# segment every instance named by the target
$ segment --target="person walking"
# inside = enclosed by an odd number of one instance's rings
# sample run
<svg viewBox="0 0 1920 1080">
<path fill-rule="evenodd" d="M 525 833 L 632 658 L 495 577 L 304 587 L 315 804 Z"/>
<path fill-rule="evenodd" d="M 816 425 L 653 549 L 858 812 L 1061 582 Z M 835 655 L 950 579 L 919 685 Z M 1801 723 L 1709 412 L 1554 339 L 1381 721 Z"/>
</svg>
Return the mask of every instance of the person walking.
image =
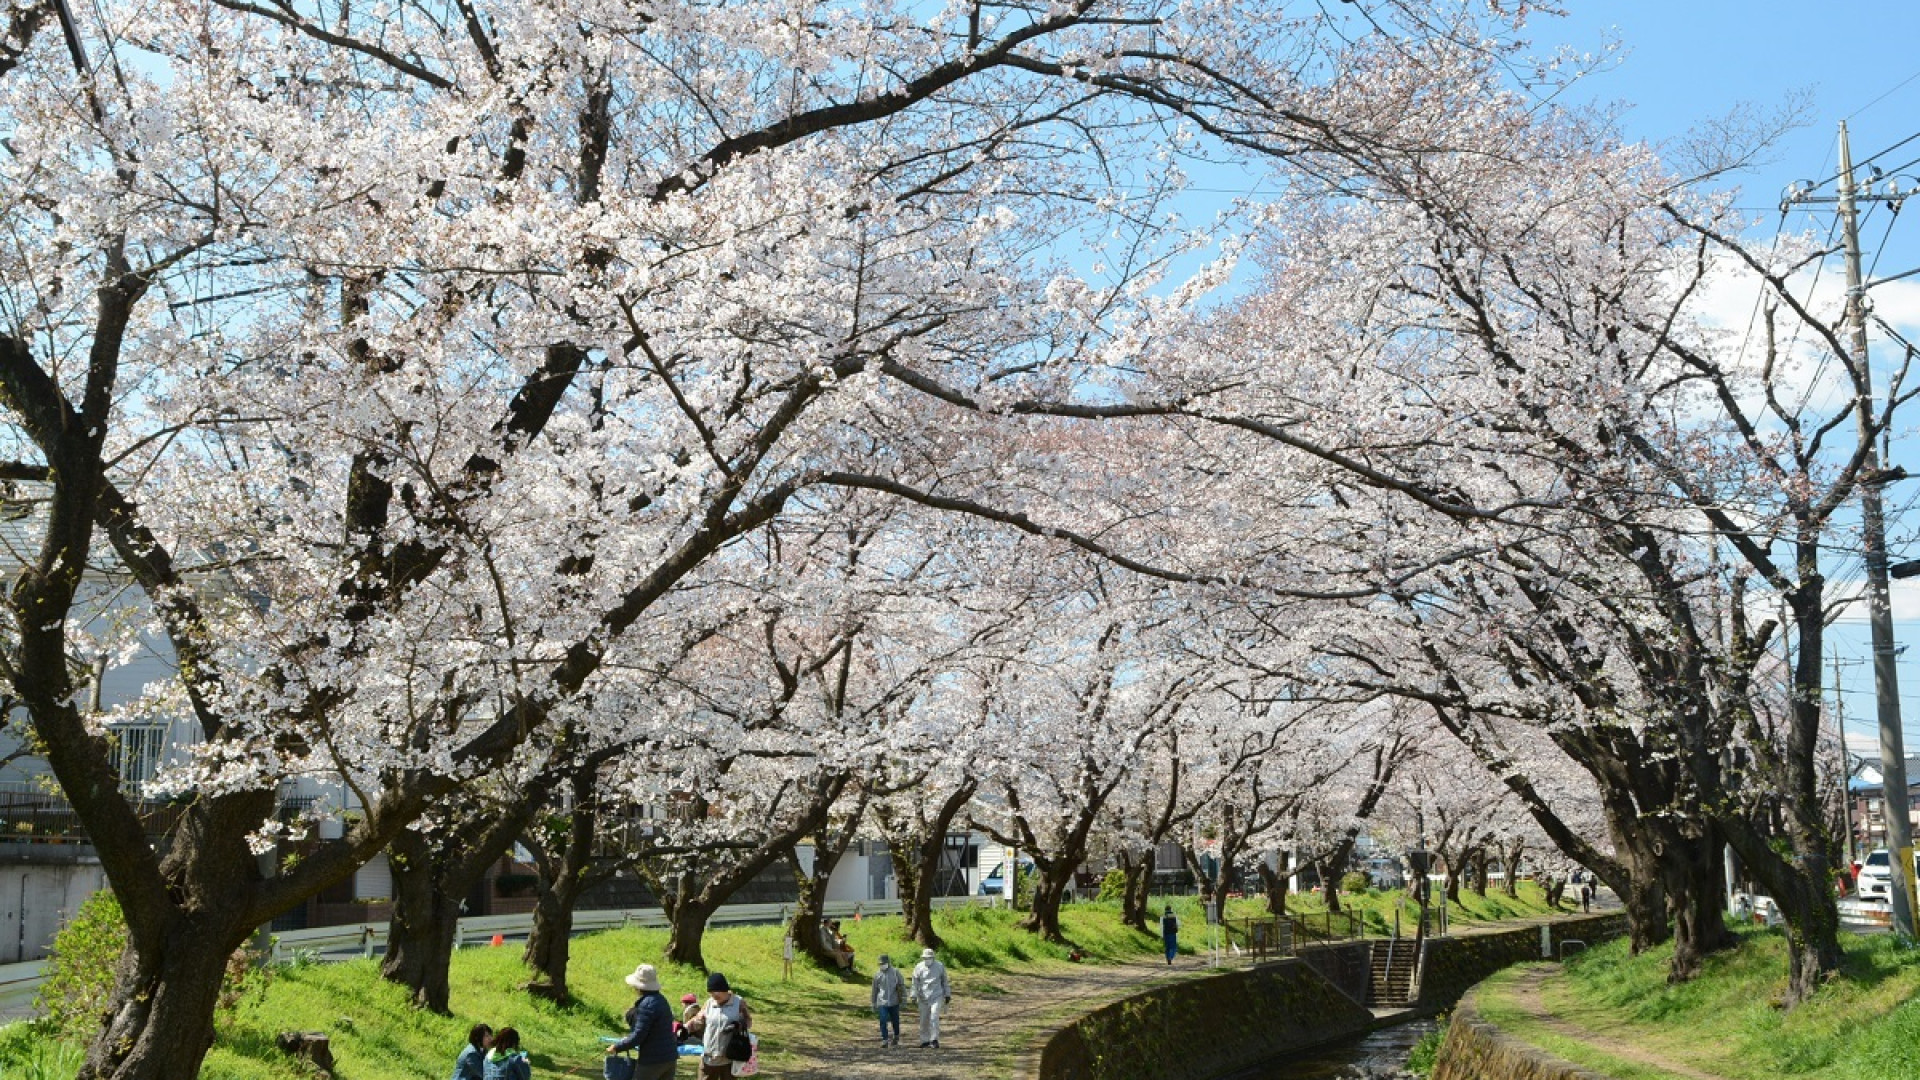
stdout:
<svg viewBox="0 0 1920 1080">
<path fill-rule="evenodd" d="M 947 972 L 930 947 L 922 950 L 920 961 L 913 970 L 910 989 L 910 1000 L 917 1002 L 918 1008 L 920 1047 L 939 1048 L 939 1024 L 951 997 Z"/>
<path fill-rule="evenodd" d="M 890 955 L 883 953 L 878 956 L 878 969 L 872 981 L 871 1002 L 879 1021 L 881 1042 L 883 1046 L 898 1046 L 900 1026 L 900 1004 L 905 991 L 905 981 L 900 972 L 892 966 Z"/>
<path fill-rule="evenodd" d="M 678 1058 L 672 1010 L 662 994 L 656 968 L 650 964 L 640 964 L 624 981 L 640 995 L 625 1015 L 630 1030 L 628 1035 L 608 1046 L 608 1054 L 636 1052 L 636 1064 L 632 1080 L 668 1080 L 673 1076 Z"/>
<path fill-rule="evenodd" d="M 1179 947 L 1178 940 L 1179 920 L 1174 914 L 1172 906 L 1168 903 L 1165 907 L 1160 923 L 1167 966 L 1172 966 Z"/>
<path fill-rule="evenodd" d="M 457 1057 L 451 1080 L 484 1080 L 484 1065 L 486 1053 L 492 1041 L 493 1029 L 485 1023 L 474 1024 L 470 1030 L 467 1044 Z"/>
<path fill-rule="evenodd" d="M 531 1067 L 527 1054 L 521 1049 L 518 1031 L 511 1027 L 503 1027 L 494 1033 L 490 1049 L 485 1060 L 484 1080 L 531 1080 Z"/>
<path fill-rule="evenodd" d="M 701 1080 L 731 1080 L 734 1061 L 726 1055 L 728 1043 L 736 1029 L 743 1033 L 751 1030 L 752 1016 L 744 999 L 733 992 L 724 974 L 714 971 L 707 980 L 708 1000 L 702 1017 L 704 1025 Z"/>
</svg>

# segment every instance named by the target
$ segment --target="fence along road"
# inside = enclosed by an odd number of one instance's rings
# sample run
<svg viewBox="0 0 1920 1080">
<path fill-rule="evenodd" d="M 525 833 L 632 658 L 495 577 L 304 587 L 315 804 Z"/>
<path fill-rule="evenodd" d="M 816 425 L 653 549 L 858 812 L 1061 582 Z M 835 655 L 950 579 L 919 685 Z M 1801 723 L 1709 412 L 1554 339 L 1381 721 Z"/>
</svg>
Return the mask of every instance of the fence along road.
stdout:
<svg viewBox="0 0 1920 1080">
<path fill-rule="evenodd" d="M 323 960 L 341 960 L 385 954 L 387 922 L 351 924 L 285 932 L 271 936 L 270 959 L 280 961 L 296 954 L 316 955 Z M 0 966 L 0 1021 L 22 1019 L 34 1015 L 33 1003 L 44 977 L 45 960 Z M 530 932 L 533 919 L 531 912 L 511 915 L 460 918 L 455 948 L 490 943 L 495 935 L 508 939 L 524 939 Z M 573 935 L 626 927 L 664 928 L 669 925 L 662 908 L 653 907 L 636 909 L 576 911 Z M 781 924 L 786 921 L 793 904 L 722 905 L 709 920 L 708 926 Z M 835 901 L 824 904 L 823 918 L 850 918 L 860 915 L 898 915 L 902 909 L 897 899 L 854 902 Z M 934 897 L 931 904 L 937 908 L 965 907 L 977 903 L 993 907 L 999 897 Z"/>
</svg>

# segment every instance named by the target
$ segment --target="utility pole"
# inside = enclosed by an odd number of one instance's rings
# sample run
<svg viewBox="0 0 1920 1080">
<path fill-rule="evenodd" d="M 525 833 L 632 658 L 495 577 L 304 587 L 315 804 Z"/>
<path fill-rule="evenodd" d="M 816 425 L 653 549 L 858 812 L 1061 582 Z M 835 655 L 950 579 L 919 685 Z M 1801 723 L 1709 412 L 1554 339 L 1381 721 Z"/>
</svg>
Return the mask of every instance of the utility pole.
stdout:
<svg viewBox="0 0 1920 1080">
<path fill-rule="evenodd" d="M 1839 126 L 1837 197 L 1815 197 L 1808 186 L 1796 185 L 1783 198 L 1782 209 L 1796 203 L 1835 203 L 1842 230 L 1847 291 L 1845 311 L 1852 364 L 1858 381 L 1855 413 L 1863 454 L 1857 482 L 1861 493 L 1863 552 L 1867 583 L 1881 763 L 1890 855 L 1890 894 L 1894 931 L 1910 939 L 1915 936 L 1913 843 L 1898 690 L 1881 485 L 1903 474 L 1882 469 L 1874 405 L 1873 383 L 1865 325 L 1867 306 L 1858 232 L 1858 201 L 1901 202 L 1909 193 L 1856 190 L 1847 127 L 1843 120 Z M 1902 576 L 1920 571 L 1910 564 L 1902 564 Z"/>
<path fill-rule="evenodd" d="M 1839 127 L 1838 213 L 1842 224 L 1847 291 L 1846 314 L 1859 387 L 1856 403 L 1857 426 L 1865 444 L 1860 476 L 1864 560 L 1866 573 L 1883 781 L 1889 841 L 1892 916 L 1896 932 L 1910 939 L 1915 935 L 1913 848 L 1893 636 L 1884 516 L 1880 488 L 1882 480 L 1865 323 L 1866 300 L 1859 241 L 1854 176 L 1845 121 Z"/>
<path fill-rule="evenodd" d="M 1853 882 L 1852 865 L 1856 852 L 1851 813 L 1851 795 L 1850 782 L 1852 773 L 1844 726 L 1844 696 L 1841 691 L 1840 676 L 1841 667 L 1837 644 L 1831 650 L 1835 730 L 1839 744 L 1840 770 L 1840 793 L 1844 842 L 1842 851 L 1850 890 L 1857 889 L 1857 882 Z"/>
</svg>

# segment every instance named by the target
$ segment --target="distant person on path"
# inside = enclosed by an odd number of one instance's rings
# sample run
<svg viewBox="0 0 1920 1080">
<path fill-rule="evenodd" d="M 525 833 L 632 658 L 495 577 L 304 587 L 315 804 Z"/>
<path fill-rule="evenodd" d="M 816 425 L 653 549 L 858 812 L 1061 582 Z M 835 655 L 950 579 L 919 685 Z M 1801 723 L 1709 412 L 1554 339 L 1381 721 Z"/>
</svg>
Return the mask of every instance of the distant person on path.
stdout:
<svg viewBox="0 0 1920 1080">
<path fill-rule="evenodd" d="M 490 1049 L 485 1060 L 484 1080 L 531 1080 L 531 1066 L 527 1055 L 520 1047 L 520 1041 L 518 1031 L 511 1027 L 503 1027 L 494 1033 Z"/>
<path fill-rule="evenodd" d="M 900 1026 L 900 1005 L 905 992 L 905 980 L 899 971 L 893 967 L 889 954 L 881 953 L 878 958 L 878 969 L 872 981 L 871 1002 L 879 1021 L 881 1042 L 883 1046 L 898 1046 Z M 891 1038 L 888 1034 L 891 1025 Z"/>
<path fill-rule="evenodd" d="M 492 1041 L 493 1031 L 489 1025 L 481 1023 L 473 1026 L 470 1030 L 467 1044 L 457 1057 L 451 1080 L 484 1080 L 484 1068 L 486 1052 Z"/>
<path fill-rule="evenodd" d="M 655 965 L 641 964 L 624 981 L 640 995 L 624 1016 L 630 1028 L 629 1035 L 607 1047 L 609 1055 L 635 1051 L 638 1060 L 632 1080 L 667 1080 L 673 1075 L 678 1058 L 672 1009 L 662 994 Z"/>
<path fill-rule="evenodd" d="M 920 1047 L 939 1048 L 939 1026 L 942 1015 L 950 1001 L 951 993 L 946 969 L 937 958 L 934 949 L 925 948 L 912 974 L 910 998 L 918 1003 Z"/>
<path fill-rule="evenodd" d="M 707 985 L 709 996 L 703 1015 L 703 1053 L 701 1059 L 701 1080 L 731 1080 L 734 1061 L 726 1055 L 727 1043 L 736 1029 L 744 1033 L 751 1029 L 752 1017 L 744 999 L 732 992 L 727 979 L 721 972 L 709 974 Z"/>
<path fill-rule="evenodd" d="M 1178 951 L 1178 939 L 1179 921 L 1169 903 L 1165 908 L 1160 924 L 1167 966 L 1171 966 Z"/>
</svg>

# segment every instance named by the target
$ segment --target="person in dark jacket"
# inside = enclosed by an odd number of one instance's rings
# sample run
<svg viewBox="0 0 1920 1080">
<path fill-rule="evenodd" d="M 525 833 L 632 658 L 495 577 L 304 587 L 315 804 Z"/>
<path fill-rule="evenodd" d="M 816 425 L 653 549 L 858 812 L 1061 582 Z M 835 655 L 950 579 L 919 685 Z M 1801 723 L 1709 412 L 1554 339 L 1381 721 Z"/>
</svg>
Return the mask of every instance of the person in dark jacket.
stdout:
<svg viewBox="0 0 1920 1080">
<path fill-rule="evenodd" d="M 531 1080 L 531 1067 L 527 1054 L 521 1047 L 517 1030 L 511 1027 L 503 1027 L 494 1033 L 492 1044 L 485 1061 L 484 1080 Z"/>
<path fill-rule="evenodd" d="M 609 1055 L 635 1050 L 638 1060 L 632 1080 L 668 1080 L 674 1073 L 678 1058 L 672 1010 L 661 992 L 656 968 L 650 964 L 641 964 L 624 981 L 640 995 L 625 1016 L 631 1033 L 608 1047 Z"/>
<path fill-rule="evenodd" d="M 493 1031 L 489 1025 L 480 1022 L 470 1029 L 468 1043 L 457 1057 L 451 1080 L 484 1080 L 484 1058 L 492 1039 Z"/>
</svg>

